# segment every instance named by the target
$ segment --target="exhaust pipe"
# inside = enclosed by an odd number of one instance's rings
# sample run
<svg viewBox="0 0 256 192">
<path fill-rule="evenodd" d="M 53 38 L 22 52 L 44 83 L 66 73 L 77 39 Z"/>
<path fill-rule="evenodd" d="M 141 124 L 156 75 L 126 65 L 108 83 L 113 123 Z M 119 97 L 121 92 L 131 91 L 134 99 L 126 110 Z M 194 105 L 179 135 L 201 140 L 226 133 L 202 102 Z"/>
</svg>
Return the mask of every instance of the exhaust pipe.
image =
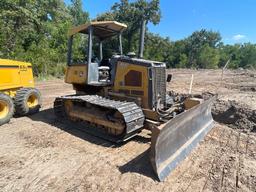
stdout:
<svg viewBox="0 0 256 192">
<path fill-rule="evenodd" d="M 140 33 L 140 38 L 139 51 L 138 56 L 139 58 L 143 58 L 144 46 L 145 32 L 146 24 L 146 20 L 142 20 L 141 24 Z"/>
</svg>

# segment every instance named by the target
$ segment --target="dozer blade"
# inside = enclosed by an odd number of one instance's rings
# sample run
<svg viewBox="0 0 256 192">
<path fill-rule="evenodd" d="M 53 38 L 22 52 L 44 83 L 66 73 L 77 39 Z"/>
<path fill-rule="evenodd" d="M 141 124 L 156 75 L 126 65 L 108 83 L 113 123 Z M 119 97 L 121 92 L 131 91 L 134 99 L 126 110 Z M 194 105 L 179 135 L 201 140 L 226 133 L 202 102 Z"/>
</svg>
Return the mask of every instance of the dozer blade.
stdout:
<svg viewBox="0 0 256 192">
<path fill-rule="evenodd" d="M 215 125 L 211 113 L 211 105 L 216 98 L 217 97 L 212 97 L 212 98 L 178 115 L 166 123 L 152 129 L 151 150 L 151 154 L 150 158 L 152 166 L 158 177 L 160 181 L 163 181 L 179 163 L 187 157 L 190 153 L 199 143 L 211 129 Z"/>
</svg>

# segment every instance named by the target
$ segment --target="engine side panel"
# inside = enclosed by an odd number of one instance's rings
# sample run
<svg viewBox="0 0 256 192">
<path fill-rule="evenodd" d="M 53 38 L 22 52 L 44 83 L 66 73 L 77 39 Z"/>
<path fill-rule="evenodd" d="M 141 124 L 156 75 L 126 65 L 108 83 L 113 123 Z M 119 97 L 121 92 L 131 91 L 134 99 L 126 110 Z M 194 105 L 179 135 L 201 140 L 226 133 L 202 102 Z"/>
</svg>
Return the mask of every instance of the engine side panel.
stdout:
<svg viewBox="0 0 256 192">
<path fill-rule="evenodd" d="M 136 64 L 132 64 L 127 62 L 122 61 L 118 61 L 116 68 L 116 73 L 114 83 L 114 88 L 113 88 L 115 92 L 123 94 L 127 96 L 129 96 L 136 97 L 141 99 L 141 102 L 142 108 L 149 108 L 149 93 L 148 95 L 149 82 L 148 67 L 146 66 Z"/>
</svg>

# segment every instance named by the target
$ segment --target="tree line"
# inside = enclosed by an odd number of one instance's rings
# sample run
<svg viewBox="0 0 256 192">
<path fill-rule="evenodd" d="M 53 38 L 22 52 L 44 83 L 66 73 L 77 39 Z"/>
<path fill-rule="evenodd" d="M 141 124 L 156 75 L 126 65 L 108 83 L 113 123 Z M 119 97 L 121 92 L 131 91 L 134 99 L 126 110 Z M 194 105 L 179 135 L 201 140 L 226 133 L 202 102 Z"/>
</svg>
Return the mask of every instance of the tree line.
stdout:
<svg viewBox="0 0 256 192">
<path fill-rule="evenodd" d="M 89 22 L 89 13 L 84 11 L 81 0 L 72 0 L 69 5 L 65 4 L 63 0 L 1 0 L 0 5 L 0 58 L 6 58 L 32 62 L 35 75 L 46 75 L 59 76 L 63 75 L 66 60 L 67 44 L 67 32 L 70 27 Z M 147 29 L 145 40 L 145 46 L 144 57 L 148 59 L 166 62 L 168 67 L 177 68 L 220 68 L 224 66 L 229 59 L 229 68 L 256 68 L 256 45 L 249 43 L 230 45 L 226 45 L 222 42 L 221 33 L 204 29 L 196 31 L 186 38 L 178 41 L 173 41 L 169 38 L 164 38 L 157 34 L 152 33 Z M 153 0 L 149 1 L 143 0 L 132 1 L 126 0 L 120 0 L 111 7 L 110 10 L 97 16 L 94 20 L 100 21 L 107 20 L 114 20 L 128 24 L 128 28 L 123 35 L 123 42 L 124 54 L 132 51 L 137 52 L 138 48 L 139 34 L 140 24 L 142 19 L 155 25 L 161 21 L 161 13 L 159 0 Z M 86 49 L 86 39 L 79 37 L 74 42 L 74 46 L 73 50 L 75 55 L 82 55 Z M 110 50 L 114 45 L 114 39 L 106 44 Z"/>
</svg>

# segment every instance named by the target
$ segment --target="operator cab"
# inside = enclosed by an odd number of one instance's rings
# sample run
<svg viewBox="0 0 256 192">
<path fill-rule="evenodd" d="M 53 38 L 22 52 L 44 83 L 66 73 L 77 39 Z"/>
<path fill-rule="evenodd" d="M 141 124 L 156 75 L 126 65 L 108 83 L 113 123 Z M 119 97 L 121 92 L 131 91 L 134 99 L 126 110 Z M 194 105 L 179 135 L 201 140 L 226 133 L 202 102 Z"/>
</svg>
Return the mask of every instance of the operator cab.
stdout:
<svg viewBox="0 0 256 192">
<path fill-rule="evenodd" d="M 99 22 L 93 22 L 75 27 L 70 30 L 69 33 L 68 54 L 67 58 L 68 68 L 78 66 L 85 66 L 86 70 L 84 73 L 76 72 L 81 76 L 85 76 L 85 84 L 90 85 L 99 86 L 103 86 L 111 84 L 111 74 L 113 74 L 113 68 L 109 58 L 104 57 L 103 52 L 103 46 L 107 39 L 109 39 L 117 35 L 119 44 L 118 51 L 117 55 L 123 55 L 122 44 L 122 33 L 127 27 L 126 25 L 115 21 L 101 21 Z M 85 38 L 87 39 L 87 50 L 82 59 L 78 60 L 74 59 L 73 49 L 74 34 L 86 34 Z M 75 83 L 67 77 L 68 74 L 66 74 L 66 80 L 71 83 Z M 98 49 L 96 52 L 95 49 L 96 47 L 94 41 L 98 43 Z"/>
</svg>

